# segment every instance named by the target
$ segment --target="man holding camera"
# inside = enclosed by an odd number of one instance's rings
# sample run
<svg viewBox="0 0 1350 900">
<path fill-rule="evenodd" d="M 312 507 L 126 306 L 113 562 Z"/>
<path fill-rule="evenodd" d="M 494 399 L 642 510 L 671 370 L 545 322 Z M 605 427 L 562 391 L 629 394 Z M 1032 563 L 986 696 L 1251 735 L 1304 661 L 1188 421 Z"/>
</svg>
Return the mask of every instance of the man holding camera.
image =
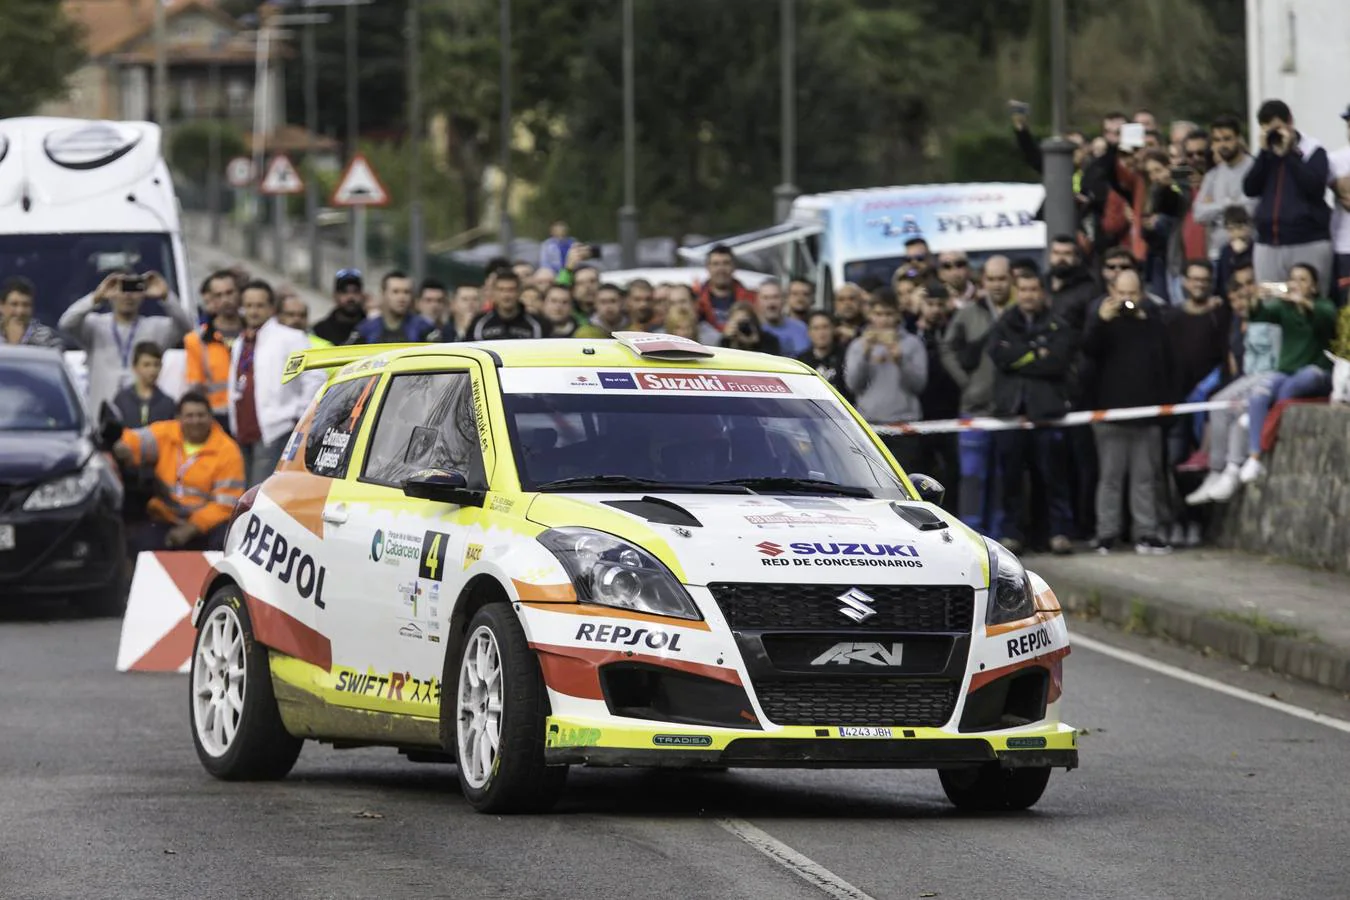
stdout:
<svg viewBox="0 0 1350 900">
<path fill-rule="evenodd" d="M 135 345 L 148 340 L 163 349 L 175 346 L 195 327 L 195 323 L 171 292 L 165 279 L 155 271 L 137 275 L 128 268 L 110 273 L 94 292 L 73 303 L 59 319 L 59 328 L 80 343 L 87 352 L 90 409 L 98 410 L 102 402 L 111 401 L 121 388 L 133 382 L 132 364 Z M 158 303 L 165 312 L 161 315 L 141 315 L 141 305 L 146 298 Z"/>
<path fill-rule="evenodd" d="M 1247 196 L 1258 199 L 1255 221 L 1257 233 L 1254 261 L 1258 282 L 1278 282 L 1295 263 L 1311 265 L 1322 279 L 1328 278 L 1331 272 L 1330 213 L 1325 197 L 1329 176 L 1329 163 L 1326 151 L 1315 139 L 1296 130 L 1291 110 L 1282 100 L 1266 100 L 1259 109 L 1257 117 L 1261 132 L 1259 156 L 1243 180 L 1243 189 Z"/>
</svg>

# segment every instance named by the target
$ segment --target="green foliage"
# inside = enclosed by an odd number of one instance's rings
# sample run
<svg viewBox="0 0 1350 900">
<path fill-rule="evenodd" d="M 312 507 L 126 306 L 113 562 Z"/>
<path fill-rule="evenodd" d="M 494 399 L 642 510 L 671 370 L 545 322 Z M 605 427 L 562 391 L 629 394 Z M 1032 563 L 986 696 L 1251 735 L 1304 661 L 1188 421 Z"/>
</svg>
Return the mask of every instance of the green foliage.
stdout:
<svg viewBox="0 0 1350 900">
<path fill-rule="evenodd" d="M 1010 125 L 984 130 L 974 129 L 958 133 L 947 143 L 945 157 L 948 163 L 945 180 L 952 182 L 1005 181 L 1016 182 L 1033 182 L 1041 180 L 1039 175 L 1026 163 L 1013 144 L 1014 139 Z"/>
<path fill-rule="evenodd" d="M 61 5 L 53 0 L 4 0 L 0 5 L 0 79 L 0 118 L 30 114 L 44 101 L 59 97 L 65 92 L 68 78 L 84 61 L 80 30 L 65 15 Z"/>
<path fill-rule="evenodd" d="M 210 144 L 213 133 L 219 135 L 219 163 L 221 170 L 219 177 L 224 180 L 224 166 L 232 157 L 246 155 L 246 147 L 244 138 L 238 127 L 226 122 L 213 122 L 206 119 L 177 125 L 172 129 L 170 153 L 175 169 L 192 181 L 200 185 L 207 181 L 210 158 Z"/>
</svg>

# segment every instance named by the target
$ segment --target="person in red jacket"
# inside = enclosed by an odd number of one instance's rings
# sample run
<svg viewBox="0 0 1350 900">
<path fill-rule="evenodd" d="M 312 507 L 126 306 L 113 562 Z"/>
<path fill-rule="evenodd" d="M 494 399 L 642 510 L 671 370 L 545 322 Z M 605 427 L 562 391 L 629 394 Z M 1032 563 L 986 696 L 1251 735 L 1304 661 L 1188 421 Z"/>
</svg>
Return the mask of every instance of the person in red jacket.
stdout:
<svg viewBox="0 0 1350 900">
<path fill-rule="evenodd" d="M 700 317 L 721 332 L 726 325 L 729 314 L 734 304 L 741 302 L 755 304 L 756 294 L 743 286 L 734 278 L 735 258 L 731 250 L 724 245 L 717 245 L 709 251 L 706 262 L 708 273 L 708 281 L 699 288 L 697 300 Z"/>
</svg>

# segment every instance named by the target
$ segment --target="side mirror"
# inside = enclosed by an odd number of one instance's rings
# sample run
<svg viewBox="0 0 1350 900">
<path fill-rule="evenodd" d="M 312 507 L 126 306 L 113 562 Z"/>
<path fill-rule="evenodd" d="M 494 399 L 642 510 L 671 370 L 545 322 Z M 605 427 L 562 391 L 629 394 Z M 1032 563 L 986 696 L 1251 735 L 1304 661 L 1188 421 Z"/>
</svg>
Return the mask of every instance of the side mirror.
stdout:
<svg viewBox="0 0 1350 900">
<path fill-rule="evenodd" d="M 470 489 L 463 473 L 434 469 L 417 472 L 403 482 L 403 491 L 406 496 L 461 506 L 482 507 L 485 503 L 486 491 Z"/>
<path fill-rule="evenodd" d="M 119 415 L 116 411 L 107 401 L 103 401 L 100 405 L 97 430 L 94 436 L 94 442 L 98 449 L 104 451 L 111 451 L 122 435 L 124 427 Z"/>
<path fill-rule="evenodd" d="M 945 487 L 931 476 L 916 473 L 909 475 L 910 480 L 917 492 L 921 501 L 937 505 L 941 505 L 945 497 Z"/>
</svg>

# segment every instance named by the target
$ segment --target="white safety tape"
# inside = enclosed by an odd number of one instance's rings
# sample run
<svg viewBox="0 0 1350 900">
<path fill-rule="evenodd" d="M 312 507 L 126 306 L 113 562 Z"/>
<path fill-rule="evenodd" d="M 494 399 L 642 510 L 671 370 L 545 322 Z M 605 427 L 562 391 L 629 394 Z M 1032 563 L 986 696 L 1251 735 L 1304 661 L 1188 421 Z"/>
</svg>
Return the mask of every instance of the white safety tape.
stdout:
<svg viewBox="0 0 1350 900">
<path fill-rule="evenodd" d="M 1051 420 L 1033 421 L 1023 417 L 1006 418 L 984 417 L 925 421 L 873 426 L 873 430 L 882 436 L 965 432 L 970 431 L 1000 431 L 1075 426 L 1100 422 L 1114 422 L 1183 415 L 1244 407 L 1247 401 L 1212 401 L 1089 411 L 1072 412 L 1063 417 Z"/>
</svg>

